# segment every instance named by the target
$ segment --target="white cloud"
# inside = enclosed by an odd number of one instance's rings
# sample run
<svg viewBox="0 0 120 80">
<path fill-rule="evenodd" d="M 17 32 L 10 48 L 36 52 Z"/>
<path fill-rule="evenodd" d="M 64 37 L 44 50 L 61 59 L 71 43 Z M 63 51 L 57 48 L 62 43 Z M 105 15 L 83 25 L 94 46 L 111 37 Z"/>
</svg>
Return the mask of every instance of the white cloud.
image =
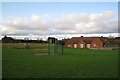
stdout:
<svg viewBox="0 0 120 80">
<path fill-rule="evenodd" d="M 40 16 L 39 16 L 35 14 L 31 16 L 31 20 L 33 21 L 37 21 L 40 20 Z"/>
<path fill-rule="evenodd" d="M 97 33 L 102 32 L 117 32 L 118 25 L 117 20 L 115 20 L 111 21 L 111 18 L 112 20 L 115 16 L 115 13 L 111 11 L 105 11 L 105 12 L 98 14 L 94 13 L 90 15 L 89 15 L 86 13 L 82 13 L 77 15 L 73 14 L 71 14 L 63 18 L 58 20 L 56 23 L 56 28 L 63 30 L 61 31 L 68 30 L 66 33 L 70 31 L 72 32 L 70 32 L 71 34 L 74 30 L 74 33 L 95 33 L 99 32 Z"/>
<path fill-rule="evenodd" d="M 42 16 L 34 15 L 36 14 L 33 15 L 29 18 L 22 18 L 10 17 L 10 20 L 6 22 L 3 22 L 2 24 L 4 28 L 5 26 L 6 30 L 2 31 L 3 34 L 31 34 L 29 33 L 38 34 L 48 33 L 46 32 L 48 25 L 48 24 L 45 20 L 40 17 Z"/>
<path fill-rule="evenodd" d="M 47 12 L 46 14 L 41 15 L 44 17 L 48 17 L 49 16 Z"/>
<path fill-rule="evenodd" d="M 12 37 L 16 39 L 23 39 L 27 37 L 27 38 L 35 40 L 37 39 L 41 39 L 42 37 L 43 40 L 47 40 L 48 37 L 54 37 L 60 39 L 58 40 L 65 38 L 79 37 L 81 36 L 86 37 L 101 37 L 102 36 L 107 37 L 111 36 L 118 37 L 118 33 L 101 33 L 97 34 L 99 33 L 96 33 L 92 34 L 65 34 L 51 35 L 43 35 L 45 36 L 37 35 L 30 34 L 28 35 L 8 35 L 6 36 Z M 5 36 L 0 36 L 0 39 L 4 37 Z"/>
<path fill-rule="evenodd" d="M 115 17 L 115 13 L 112 11 L 105 11 L 105 12 L 98 14 L 99 13 L 94 13 L 89 15 L 86 13 L 74 14 L 74 13 L 66 15 L 67 16 L 62 16 L 61 18 L 54 20 L 50 19 L 52 20 L 50 21 L 48 13 L 44 14 L 41 16 L 34 14 L 29 18 L 10 17 L 10 20 L 6 22 L 2 22 L 2 26 L 1 29 L 3 34 L 39 34 L 43 35 L 48 34 L 65 33 L 78 33 L 76 34 L 85 33 L 97 33 L 117 32 L 118 30 L 118 20 L 113 18 Z"/>
</svg>

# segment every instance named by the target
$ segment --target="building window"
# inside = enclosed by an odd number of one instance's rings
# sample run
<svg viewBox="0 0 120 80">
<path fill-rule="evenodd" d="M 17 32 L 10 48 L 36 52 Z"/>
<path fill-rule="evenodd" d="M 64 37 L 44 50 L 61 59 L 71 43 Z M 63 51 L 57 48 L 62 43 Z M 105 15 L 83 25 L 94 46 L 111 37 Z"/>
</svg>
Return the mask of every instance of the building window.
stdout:
<svg viewBox="0 0 120 80">
<path fill-rule="evenodd" d="M 80 44 L 80 48 L 83 48 L 83 44 Z"/>
<path fill-rule="evenodd" d="M 90 48 L 90 44 L 87 44 L 87 48 Z"/>
<path fill-rule="evenodd" d="M 97 44 L 92 45 L 95 47 L 96 45 Z"/>
<path fill-rule="evenodd" d="M 77 48 L 77 44 L 74 44 L 74 48 Z"/>
<path fill-rule="evenodd" d="M 70 47 L 70 44 L 68 44 L 68 47 Z"/>
</svg>

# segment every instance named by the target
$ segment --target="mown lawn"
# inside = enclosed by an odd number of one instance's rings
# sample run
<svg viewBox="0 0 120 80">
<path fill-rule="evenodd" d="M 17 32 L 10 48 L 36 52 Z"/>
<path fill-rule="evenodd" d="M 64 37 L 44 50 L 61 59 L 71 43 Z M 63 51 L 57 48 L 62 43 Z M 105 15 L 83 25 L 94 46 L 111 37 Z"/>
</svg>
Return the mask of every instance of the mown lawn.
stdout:
<svg viewBox="0 0 120 80">
<path fill-rule="evenodd" d="M 32 50 L 17 49 L 7 48 L 3 48 L 2 56 L 3 60 L 3 78 L 117 78 L 118 76 L 118 50 L 109 50 L 111 51 L 105 50 L 98 50 L 82 49 L 64 48 L 64 55 L 47 55 L 39 56 L 33 55 L 31 54 L 37 53 L 41 53 L 48 52 L 45 50 L 38 50 L 30 49 Z"/>
<path fill-rule="evenodd" d="M 11 48 L 20 49 L 24 49 L 24 43 L 2 43 L 2 47 L 5 48 Z M 29 43 L 31 49 L 36 49 L 37 48 L 41 49 L 44 48 L 48 48 L 48 44 L 46 43 Z M 51 43 L 51 45 L 52 45 L 52 44 Z"/>
</svg>

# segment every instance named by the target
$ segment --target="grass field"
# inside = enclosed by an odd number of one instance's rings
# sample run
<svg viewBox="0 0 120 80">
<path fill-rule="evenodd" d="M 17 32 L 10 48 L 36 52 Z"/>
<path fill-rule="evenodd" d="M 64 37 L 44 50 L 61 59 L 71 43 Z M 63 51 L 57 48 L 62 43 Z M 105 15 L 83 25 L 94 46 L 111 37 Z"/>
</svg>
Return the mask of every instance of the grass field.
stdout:
<svg viewBox="0 0 120 80">
<path fill-rule="evenodd" d="M 28 50 L 12 48 L 7 48 L 4 46 L 2 54 L 3 62 L 3 78 L 117 78 L 118 76 L 118 50 L 95 50 L 85 49 L 75 48 L 77 49 L 71 48 L 64 48 L 64 55 L 48 55 L 38 56 L 32 54 L 39 53 L 45 53 L 49 51 L 45 50 L 35 50 L 35 48 L 37 49 L 41 47 L 33 47 L 32 49 Z"/>
<path fill-rule="evenodd" d="M 2 46 L 4 48 L 11 48 L 24 49 L 24 43 L 3 43 Z M 40 48 L 38 49 L 44 48 L 48 48 L 48 44 L 46 43 L 42 44 L 44 43 L 29 43 L 31 49 L 33 49 Z M 52 44 L 51 43 L 51 45 L 52 45 Z"/>
</svg>

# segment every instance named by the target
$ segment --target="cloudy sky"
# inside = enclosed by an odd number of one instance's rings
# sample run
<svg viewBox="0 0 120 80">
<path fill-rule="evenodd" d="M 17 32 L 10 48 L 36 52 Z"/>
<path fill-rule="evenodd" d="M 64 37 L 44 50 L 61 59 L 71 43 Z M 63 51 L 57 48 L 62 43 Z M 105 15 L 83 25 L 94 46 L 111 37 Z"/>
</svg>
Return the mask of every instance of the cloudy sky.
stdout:
<svg viewBox="0 0 120 80">
<path fill-rule="evenodd" d="M 60 39 L 75 36 L 82 36 L 80 35 L 87 36 L 104 36 L 106 37 L 110 35 L 117 36 L 118 28 L 118 3 L 116 2 L 3 2 L 2 5 L 2 20 L 0 20 L 0 30 L 2 33 L 2 35 L 7 35 L 11 36 L 15 38 L 21 38 L 28 37 L 32 39 L 44 38 L 44 39 L 50 36 L 58 37 Z"/>
</svg>

